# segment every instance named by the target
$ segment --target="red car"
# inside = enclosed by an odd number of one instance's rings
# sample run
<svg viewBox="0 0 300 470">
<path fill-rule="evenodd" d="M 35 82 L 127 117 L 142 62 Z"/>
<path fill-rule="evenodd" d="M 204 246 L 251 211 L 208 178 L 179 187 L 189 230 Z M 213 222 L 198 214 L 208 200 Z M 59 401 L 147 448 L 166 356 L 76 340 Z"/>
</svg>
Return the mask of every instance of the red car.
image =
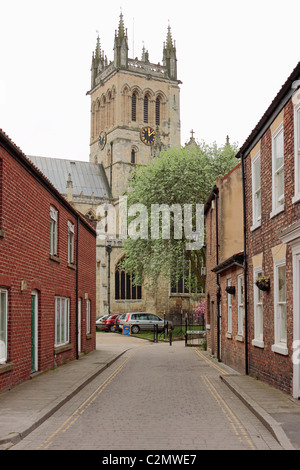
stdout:
<svg viewBox="0 0 300 470">
<path fill-rule="evenodd" d="M 116 319 L 118 316 L 117 314 L 109 316 L 106 320 L 104 320 L 100 326 L 100 330 L 103 331 L 109 331 L 113 332 L 116 331 L 116 324 L 115 326 Z"/>
</svg>

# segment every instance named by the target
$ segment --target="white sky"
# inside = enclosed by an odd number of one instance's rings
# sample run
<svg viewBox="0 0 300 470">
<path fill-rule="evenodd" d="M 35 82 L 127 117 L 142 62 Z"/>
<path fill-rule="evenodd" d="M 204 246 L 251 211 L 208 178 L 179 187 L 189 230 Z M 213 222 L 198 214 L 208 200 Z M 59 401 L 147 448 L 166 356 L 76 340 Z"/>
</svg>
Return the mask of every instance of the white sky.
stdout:
<svg viewBox="0 0 300 470">
<path fill-rule="evenodd" d="M 151 62 L 162 62 L 163 43 L 166 38 L 169 20 L 177 47 L 178 77 L 181 81 L 181 112 L 182 146 L 187 142 L 193 128 L 197 140 L 222 145 L 229 134 L 231 141 L 242 145 L 300 59 L 299 21 L 300 0 L 251 0 L 188 0 L 177 2 L 166 0 L 137 1 L 133 0 L 0 0 L 0 126 L 25 154 L 89 161 L 90 97 L 85 94 L 90 88 L 90 67 L 98 30 L 102 47 L 109 60 L 113 60 L 114 32 L 118 25 L 121 6 L 129 38 L 129 58 L 140 57 L 144 41 Z"/>
</svg>

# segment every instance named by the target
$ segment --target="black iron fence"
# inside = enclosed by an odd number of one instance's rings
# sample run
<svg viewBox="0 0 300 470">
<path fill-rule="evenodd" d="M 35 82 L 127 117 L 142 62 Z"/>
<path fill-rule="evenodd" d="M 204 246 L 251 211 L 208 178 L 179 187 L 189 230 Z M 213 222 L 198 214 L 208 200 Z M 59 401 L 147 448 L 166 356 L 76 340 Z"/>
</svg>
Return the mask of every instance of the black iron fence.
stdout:
<svg viewBox="0 0 300 470">
<path fill-rule="evenodd" d="M 201 321 L 192 314 L 185 314 L 176 319 L 173 316 L 172 320 L 164 319 L 164 329 L 161 331 L 158 330 L 158 326 L 154 324 L 153 335 L 153 342 L 164 341 L 168 341 L 172 346 L 172 342 L 180 340 L 185 341 L 185 346 L 197 346 L 206 348 L 206 337 L 205 324 L 204 319 Z"/>
</svg>

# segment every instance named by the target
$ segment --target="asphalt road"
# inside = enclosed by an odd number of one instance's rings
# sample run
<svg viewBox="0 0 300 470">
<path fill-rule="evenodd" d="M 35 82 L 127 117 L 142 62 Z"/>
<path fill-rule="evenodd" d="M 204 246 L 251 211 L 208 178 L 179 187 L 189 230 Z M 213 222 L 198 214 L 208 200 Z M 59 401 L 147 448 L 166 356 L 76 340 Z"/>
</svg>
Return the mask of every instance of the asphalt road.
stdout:
<svg viewBox="0 0 300 470">
<path fill-rule="evenodd" d="M 217 363 L 211 363 L 197 348 L 184 347 L 184 342 L 169 344 L 155 344 L 144 341 L 133 341 L 129 351 L 78 394 L 36 430 L 18 444 L 12 450 L 83 450 L 128 451 L 133 450 L 156 451 L 226 450 L 272 450 L 281 449 L 277 442 L 260 422 L 220 379 L 220 374 L 225 372 Z M 129 343 L 130 339 L 120 337 L 120 342 L 125 340 Z M 109 333 L 105 339 L 109 341 Z"/>
</svg>

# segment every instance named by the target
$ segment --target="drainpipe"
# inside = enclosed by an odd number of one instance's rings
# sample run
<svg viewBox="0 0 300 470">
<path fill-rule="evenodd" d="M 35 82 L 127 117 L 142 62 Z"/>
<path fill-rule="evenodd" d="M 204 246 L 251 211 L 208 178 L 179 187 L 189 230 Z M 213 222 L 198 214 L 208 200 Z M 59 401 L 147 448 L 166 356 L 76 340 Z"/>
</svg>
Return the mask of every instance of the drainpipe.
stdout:
<svg viewBox="0 0 300 470">
<path fill-rule="evenodd" d="M 113 158 L 113 142 L 110 143 L 111 150 L 111 154 L 110 169 L 110 191 L 112 194 L 112 174 Z"/>
<path fill-rule="evenodd" d="M 243 219 L 244 241 L 244 295 L 245 317 L 245 374 L 249 376 L 249 368 L 248 359 L 249 355 L 248 344 L 248 294 L 247 271 L 248 273 L 247 264 L 247 241 L 246 237 L 247 233 L 246 224 L 246 204 L 245 181 L 245 176 L 244 157 L 242 153 L 241 155 L 242 180 L 243 202 Z"/>
<path fill-rule="evenodd" d="M 111 315 L 111 304 L 110 299 L 111 281 L 111 274 L 110 270 L 111 266 L 111 257 L 112 247 L 110 244 L 106 246 L 106 250 L 108 254 L 108 314 Z"/>
<path fill-rule="evenodd" d="M 220 277 L 218 273 L 217 275 L 217 358 L 219 362 L 221 362 L 220 351 L 220 306 L 221 300 L 220 281 Z M 219 199 L 217 186 L 214 186 L 213 193 L 215 198 L 216 208 L 216 264 L 218 267 L 219 261 L 219 232 L 218 209 L 218 199 Z"/>
<path fill-rule="evenodd" d="M 79 262 L 78 258 L 79 254 L 79 222 L 80 224 L 79 216 L 77 216 L 77 224 L 76 245 L 76 360 L 80 359 L 79 358 L 79 354 L 78 347 L 79 347 L 78 340 L 78 329 L 79 331 L 78 322 L 78 317 L 79 311 L 78 313 L 79 287 Z"/>
</svg>

